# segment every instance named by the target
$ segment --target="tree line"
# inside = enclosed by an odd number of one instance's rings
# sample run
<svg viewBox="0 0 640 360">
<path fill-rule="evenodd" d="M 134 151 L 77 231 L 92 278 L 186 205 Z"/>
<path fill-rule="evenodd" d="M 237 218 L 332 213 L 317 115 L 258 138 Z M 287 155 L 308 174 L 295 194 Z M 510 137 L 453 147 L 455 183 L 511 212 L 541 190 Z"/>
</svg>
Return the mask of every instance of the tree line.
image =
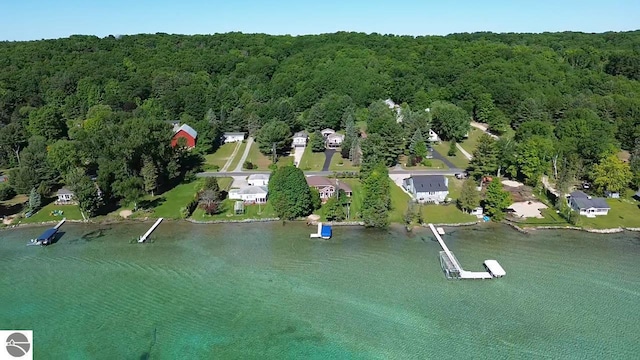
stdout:
<svg viewBox="0 0 640 360">
<path fill-rule="evenodd" d="M 549 174 L 558 180 L 588 178 L 610 191 L 618 187 L 599 176 L 598 169 L 611 169 L 610 156 L 621 149 L 631 151 L 630 170 L 636 186 L 640 181 L 640 151 L 636 139 L 640 137 L 640 31 L 620 33 L 491 34 L 483 33 L 419 37 L 353 33 L 340 33 L 297 37 L 233 33 L 203 36 L 188 36 L 163 34 L 111 37 L 75 36 L 55 40 L 0 43 L 0 167 L 14 169 L 12 184 L 18 192 L 29 193 L 33 188 L 44 194 L 60 183 L 77 184 L 76 192 L 86 194 L 87 203 L 122 200 L 135 202 L 143 192 L 162 191 L 193 168 L 194 156 L 214 151 L 222 131 L 248 131 L 256 136 L 262 152 L 287 152 L 291 134 L 304 129 L 312 133 L 326 127 L 346 130 L 342 156 L 361 164 L 366 175 L 380 163 L 391 167 L 404 153 L 412 164 L 420 162 L 425 156 L 423 141 L 429 128 L 436 130 L 445 140 L 459 141 L 466 134 L 470 118 L 485 123 L 505 140 L 484 140 L 471 170 L 475 174 L 501 173 L 536 183 L 542 174 Z M 171 130 L 168 119 L 188 123 L 200 133 L 195 153 L 168 147 Z M 376 100 L 388 98 L 402 105 L 402 122 L 397 122 L 397 115 Z M 93 198 L 92 178 L 99 182 L 103 200 Z M 368 138 L 361 138 L 358 128 L 366 122 Z M 621 170 L 625 181 L 629 172 Z"/>
</svg>

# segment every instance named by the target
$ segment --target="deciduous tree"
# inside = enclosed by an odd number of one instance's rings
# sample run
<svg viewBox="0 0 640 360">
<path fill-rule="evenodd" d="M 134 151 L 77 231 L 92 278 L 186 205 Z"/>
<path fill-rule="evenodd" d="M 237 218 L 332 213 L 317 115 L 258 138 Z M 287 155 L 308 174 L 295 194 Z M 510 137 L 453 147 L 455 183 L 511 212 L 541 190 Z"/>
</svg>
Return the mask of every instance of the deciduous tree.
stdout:
<svg viewBox="0 0 640 360">
<path fill-rule="evenodd" d="M 499 178 L 496 177 L 488 184 L 483 205 L 485 212 L 492 220 L 497 221 L 504 219 L 504 213 L 506 208 L 511 205 L 511 197 L 510 193 L 504 190 Z"/>
<path fill-rule="evenodd" d="M 593 165 L 593 184 L 602 192 L 606 191 L 617 192 L 622 192 L 629 184 L 633 176 L 629 164 L 622 161 L 615 155 L 611 155 L 604 158 L 597 164 Z"/>
<path fill-rule="evenodd" d="M 477 183 L 471 178 L 469 178 L 464 181 L 460 194 L 457 200 L 457 204 L 463 211 L 470 212 L 476 208 L 480 205 L 480 194 L 477 190 Z"/>
<path fill-rule="evenodd" d="M 311 214 L 314 205 L 311 194 L 311 190 L 301 169 L 293 166 L 285 166 L 277 169 L 273 172 L 268 185 L 270 200 L 273 205 L 275 211 L 282 220 L 291 220 Z"/>
</svg>

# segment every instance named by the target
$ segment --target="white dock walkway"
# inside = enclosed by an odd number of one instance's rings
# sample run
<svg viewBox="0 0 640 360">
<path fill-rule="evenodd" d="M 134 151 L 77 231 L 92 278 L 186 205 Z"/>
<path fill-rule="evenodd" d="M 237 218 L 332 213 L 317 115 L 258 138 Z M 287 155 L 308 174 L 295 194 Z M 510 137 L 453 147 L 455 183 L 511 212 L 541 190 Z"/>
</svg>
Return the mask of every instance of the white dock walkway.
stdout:
<svg viewBox="0 0 640 360">
<path fill-rule="evenodd" d="M 151 234 L 157 227 L 161 222 L 162 222 L 163 218 L 159 218 L 144 235 L 139 238 L 138 241 L 140 243 L 144 242 Z"/>
<path fill-rule="evenodd" d="M 53 228 L 57 230 L 65 223 L 66 219 L 67 218 L 64 218 Z"/>
<path fill-rule="evenodd" d="M 438 230 L 432 224 L 428 224 L 431 230 L 442 248 L 448 259 L 445 266 L 452 267 L 452 271 L 448 271 L 447 274 L 452 273 L 457 273 L 459 279 L 491 279 L 494 277 L 488 272 L 477 272 L 467 271 L 463 269 L 458 261 L 455 257 L 450 251 L 441 237 Z"/>
</svg>

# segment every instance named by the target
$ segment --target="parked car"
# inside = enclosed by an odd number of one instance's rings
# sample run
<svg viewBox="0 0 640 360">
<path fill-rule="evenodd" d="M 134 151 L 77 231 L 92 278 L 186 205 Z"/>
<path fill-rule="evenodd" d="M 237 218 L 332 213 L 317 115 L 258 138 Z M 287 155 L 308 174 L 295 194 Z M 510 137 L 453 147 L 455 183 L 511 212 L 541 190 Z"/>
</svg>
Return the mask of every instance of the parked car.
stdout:
<svg viewBox="0 0 640 360">
<path fill-rule="evenodd" d="M 459 173 L 455 174 L 455 177 L 458 179 L 464 179 L 468 177 L 468 173 L 466 172 L 462 172 L 464 173 Z"/>
</svg>

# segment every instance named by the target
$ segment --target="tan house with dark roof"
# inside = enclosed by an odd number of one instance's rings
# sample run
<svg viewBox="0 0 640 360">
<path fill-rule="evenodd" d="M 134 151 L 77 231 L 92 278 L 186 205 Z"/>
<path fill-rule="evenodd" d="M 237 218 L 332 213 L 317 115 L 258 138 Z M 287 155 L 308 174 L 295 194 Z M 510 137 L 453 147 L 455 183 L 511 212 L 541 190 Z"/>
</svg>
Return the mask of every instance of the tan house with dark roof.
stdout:
<svg viewBox="0 0 640 360">
<path fill-rule="evenodd" d="M 343 190 L 348 197 L 352 197 L 352 190 L 349 185 L 343 182 L 338 179 L 330 179 L 325 177 L 319 176 L 310 176 L 305 178 L 309 186 L 314 188 L 318 190 L 320 194 L 320 199 L 324 202 L 336 194 L 336 189 Z"/>
</svg>

